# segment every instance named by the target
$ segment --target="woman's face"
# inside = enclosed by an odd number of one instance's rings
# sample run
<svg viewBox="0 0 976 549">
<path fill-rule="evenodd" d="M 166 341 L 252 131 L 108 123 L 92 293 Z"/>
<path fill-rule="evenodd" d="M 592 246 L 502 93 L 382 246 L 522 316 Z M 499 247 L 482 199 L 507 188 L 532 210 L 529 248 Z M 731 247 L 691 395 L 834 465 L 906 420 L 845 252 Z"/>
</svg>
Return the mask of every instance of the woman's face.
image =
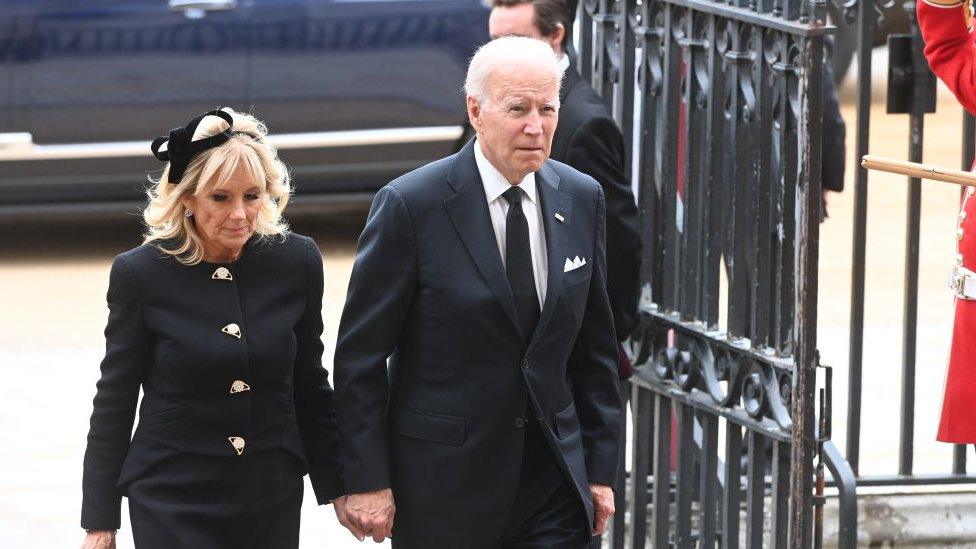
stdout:
<svg viewBox="0 0 976 549">
<path fill-rule="evenodd" d="M 184 206 L 193 211 L 193 219 L 197 231 L 204 243 L 205 260 L 213 262 L 229 262 L 237 259 L 244 245 L 254 232 L 254 225 L 263 199 L 261 186 L 257 185 L 251 176 L 241 163 L 222 188 L 216 188 L 209 182 L 199 194 L 183 199 Z"/>
</svg>

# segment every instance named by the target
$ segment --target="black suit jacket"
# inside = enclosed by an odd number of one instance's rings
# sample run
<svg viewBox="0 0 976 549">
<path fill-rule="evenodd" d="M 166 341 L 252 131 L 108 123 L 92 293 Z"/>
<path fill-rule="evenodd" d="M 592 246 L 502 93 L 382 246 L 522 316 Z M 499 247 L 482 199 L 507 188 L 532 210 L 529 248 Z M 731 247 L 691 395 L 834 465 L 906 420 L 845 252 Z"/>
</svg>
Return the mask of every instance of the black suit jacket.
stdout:
<svg viewBox="0 0 976 549">
<path fill-rule="evenodd" d="M 458 153 L 405 175 L 378 191 L 362 235 L 341 321 L 335 359 L 335 377 L 344 473 L 348 494 L 392 487 L 397 507 L 393 540 L 398 547 L 497 548 L 516 495 L 525 432 L 518 422 L 530 397 L 556 458 L 592 520 L 589 483 L 614 484 L 619 442 L 620 401 L 617 393 L 616 344 L 605 284 L 604 233 L 605 206 L 602 189 L 593 179 L 550 159 L 536 175 L 547 243 L 548 275 L 544 306 L 534 335 L 519 333 L 514 302 L 491 225 L 486 197 L 475 160 L 472 140 Z M 566 258 L 587 258 L 585 266 L 564 273 Z"/>
<path fill-rule="evenodd" d="M 559 119 L 553 138 L 551 158 L 564 163 L 594 178 L 602 187 L 605 195 L 607 215 L 606 227 L 607 287 L 618 338 L 622 340 L 627 338 L 637 326 L 640 288 L 640 269 L 642 246 L 638 213 L 625 166 L 625 150 L 624 139 L 607 106 L 589 85 L 580 76 L 572 63 L 565 74 L 561 85 Z"/>
<path fill-rule="evenodd" d="M 82 527 L 90 529 L 117 529 L 120 524 L 120 501 L 127 485 L 167 457 L 182 454 L 239 457 L 228 437 L 244 439 L 243 457 L 272 448 L 285 448 L 306 464 L 320 504 L 342 494 L 333 393 L 321 363 L 323 272 L 320 252 L 310 238 L 294 234 L 270 240 L 251 239 L 238 261 L 223 266 L 233 280 L 213 278 L 220 265 L 204 263 L 186 267 L 151 245 L 144 245 L 117 256 L 112 266 L 108 293 L 109 317 L 105 332 L 106 344 L 84 460 Z M 139 389 L 143 391 L 138 427 L 130 439 Z M 221 331 L 232 322 L 239 327 L 240 339 Z"/>
<path fill-rule="evenodd" d="M 823 108 L 822 133 L 823 137 L 822 150 L 822 189 L 838 192 L 843 192 L 846 158 L 846 125 L 840 111 L 834 72 L 830 60 L 833 54 L 833 40 L 828 36 L 824 43 L 825 51 L 825 57 L 823 65 Z"/>
</svg>

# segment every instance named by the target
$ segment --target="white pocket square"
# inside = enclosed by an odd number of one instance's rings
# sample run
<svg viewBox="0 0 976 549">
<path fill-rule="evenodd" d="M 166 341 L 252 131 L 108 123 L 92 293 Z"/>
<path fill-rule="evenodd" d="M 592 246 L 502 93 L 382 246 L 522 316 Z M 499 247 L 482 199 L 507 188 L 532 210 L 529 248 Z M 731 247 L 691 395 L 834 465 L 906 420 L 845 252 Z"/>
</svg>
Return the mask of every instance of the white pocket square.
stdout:
<svg viewBox="0 0 976 549">
<path fill-rule="evenodd" d="M 581 259 L 579 256 L 575 256 L 573 259 L 567 258 L 564 267 L 564 272 L 568 272 L 576 269 L 586 265 L 586 259 L 584 258 Z"/>
</svg>

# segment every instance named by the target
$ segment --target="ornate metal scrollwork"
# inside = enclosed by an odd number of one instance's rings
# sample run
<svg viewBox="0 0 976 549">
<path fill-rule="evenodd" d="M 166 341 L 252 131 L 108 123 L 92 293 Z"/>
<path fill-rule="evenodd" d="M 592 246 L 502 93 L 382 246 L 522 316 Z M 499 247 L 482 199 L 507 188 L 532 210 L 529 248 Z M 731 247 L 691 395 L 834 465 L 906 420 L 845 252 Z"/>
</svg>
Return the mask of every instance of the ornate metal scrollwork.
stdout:
<svg viewBox="0 0 976 549">
<path fill-rule="evenodd" d="M 748 361 L 746 368 L 746 372 L 743 377 L 742 396 L 742 405 L 748 415 L 755 419 L 761 419 L 766 413 L 766 389 L 761 368 L 754 361 Z"/>
<path fill-rule="evenodd" d="M 701 372 L 700 353 L 693 341 L 690 346 L 686 344 L 679 348 L 676 357 L 673 371 L 675 383 L 684 391 L 691 391 L 700 386 Z"/>
<path fill-rule="evenodd" d="M 857 0 L 826 0 L 829 13 L 837 13 L 842 14 L 843 21 L 832 21 L 836 25 L 851 25 L 857 22 L 859 4 L 861 3 Z M 873 0 L 873 6 L 872 15 L 876 18 L 874 23 L 877 28 L 885 28 L 889 23 L 891 18 L 887 16 L 894 10 L 902 7 L 906 3 L 902 0 Z"/>
<path fill-rule="evenodd" d="M 768 432 L 773 431 L 787 433 L 793 428 L 789 410 L 793 379 L 789 360 L 741 346 L 690 325 L 668 319 L 646 327 L 641 343 L 641 356 L 646 357 L 646 361 L 637 363 L 637 368 L 657 384 L 671 387 L 693 397 L 689 400 L 717 410 L 741 410 L 756 423 L 755 427 Z"/>
<path fill-rule="evenodd" d="M 716 354 L 711 352 L 709 346 L 703 346 L 708 354 L 703 353 L 702 368 L 704 387 L 715 404 L 724 407 L 732 407 L 738 402 L 741 396 L 741 368 L 732 354 L 726 351 L 720 351 Z"/>
<path fill-rule="evenodd" d="M 636 34 L 637 44 L 641 51 L 641 55 L 638 61 L 638 86 L 652 97 L 659 95 L 663 85 L 663 57 L 662 53 L 664 46 L 664 16 L 661 3 L 654 1 L 645 1 L 641 7 L 640 24 L 633 27 Z"/>
</svg>

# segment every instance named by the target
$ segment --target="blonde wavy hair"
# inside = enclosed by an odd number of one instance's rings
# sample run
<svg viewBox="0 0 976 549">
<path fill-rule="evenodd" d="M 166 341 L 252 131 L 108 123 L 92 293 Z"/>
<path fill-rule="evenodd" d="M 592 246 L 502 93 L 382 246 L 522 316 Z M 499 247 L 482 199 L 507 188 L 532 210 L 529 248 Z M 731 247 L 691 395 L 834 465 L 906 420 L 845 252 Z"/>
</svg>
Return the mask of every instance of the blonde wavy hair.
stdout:
<svg viewBox="0 0 976 549">
<path fill-rule="evenodd" d="M 168 182 L 170 166 L 168 162 L 158 180 L 150 177 L 150 187 L 147 191 L 148 204 L 142 213 L 147 229 L 143 243 L 154 243 L 163 252 L 172 256 L 185 265 L 199 264 L 204 258 L 203 242 L 195 227 L 193 219 L 186 216 L 182 198 L 192 196 L 199 196 L 214 189 L 222 188 L 240 166 L 247 171 L 262 190 L 262 202 L 254 224 L 254 233 L 260 239 L 286 234 L 288 227 L 282 216 L 292 193 L 291 179 L 286 167 L 278 157 L 276 149 L 267 141 L 267 127 L 252 115 L 223 107 L 233 120 L 233 136 L 224 143 L 195 155 L 189 163 L 180 182 L 174 185 Z M 208 116 L 201 120 L 192 137 L 193 142 L 228 130 L 227 122 L 216 116 Z"/>
</svg>

